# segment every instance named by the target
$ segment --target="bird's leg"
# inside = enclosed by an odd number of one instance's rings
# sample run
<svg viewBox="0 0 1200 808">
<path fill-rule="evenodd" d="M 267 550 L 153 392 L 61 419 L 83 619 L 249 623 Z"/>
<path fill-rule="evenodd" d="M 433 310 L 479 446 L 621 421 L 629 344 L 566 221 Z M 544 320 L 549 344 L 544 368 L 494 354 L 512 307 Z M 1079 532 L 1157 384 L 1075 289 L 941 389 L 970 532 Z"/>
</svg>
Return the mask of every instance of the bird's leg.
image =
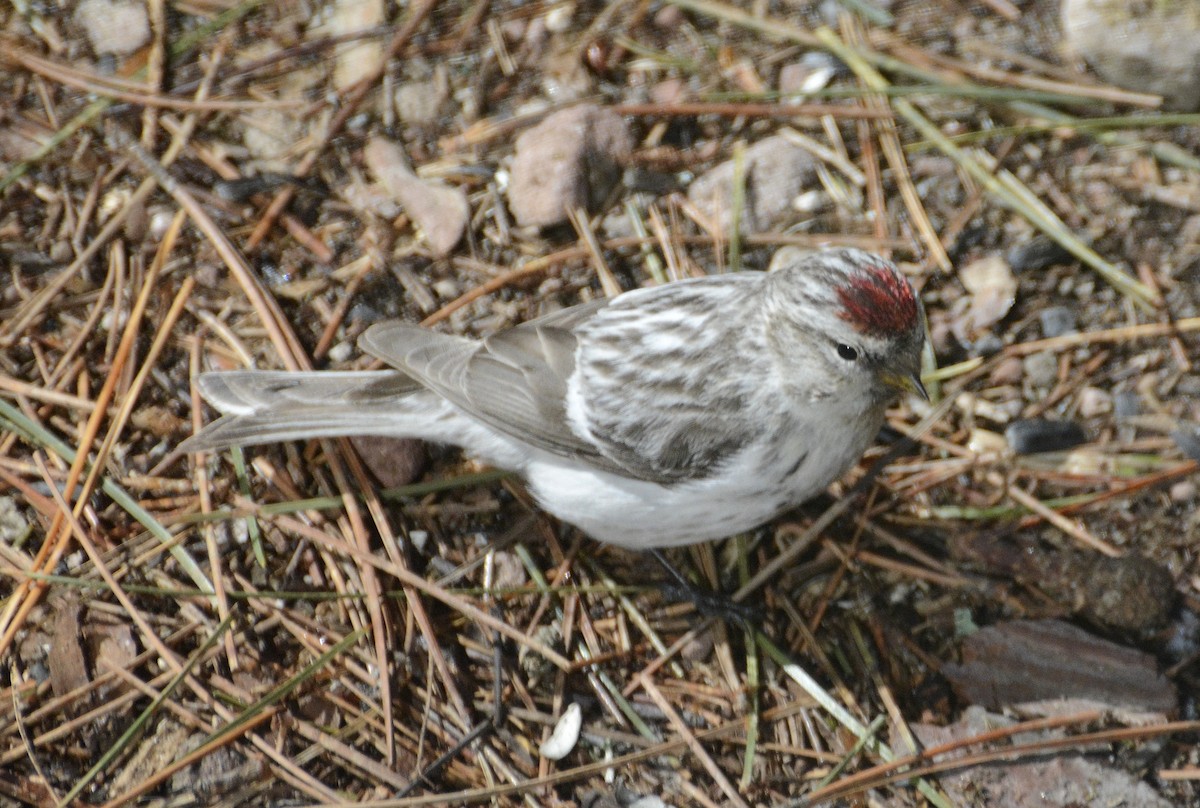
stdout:
<svg viewBox="0 0 1200 808">
<path fill-rule="evenodd" d="M 666 557 L 658 548 L 649 550 L 676 583 L 663 586 L 665 596 L 670 599 L 688 601 L 703 615 L 717 618 L 729 623 L 734 623 L 745 629 L 753 630 L 762 621 L 762 613 L 760 609 L 750 604 L 735 601 L 725 594 L 700 588 L 690 582 Z"/>
</svg>

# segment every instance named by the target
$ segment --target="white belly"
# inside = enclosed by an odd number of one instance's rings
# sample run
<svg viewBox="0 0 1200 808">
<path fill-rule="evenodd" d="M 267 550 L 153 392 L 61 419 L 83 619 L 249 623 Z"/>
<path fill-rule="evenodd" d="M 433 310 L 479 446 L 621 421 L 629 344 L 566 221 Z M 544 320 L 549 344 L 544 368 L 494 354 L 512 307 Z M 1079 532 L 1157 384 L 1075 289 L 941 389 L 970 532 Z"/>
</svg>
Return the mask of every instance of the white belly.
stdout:
<svg viewBox="0 0 1200 808">
<path fill-rule="evenodd" d="M 635 549 L 683 545 L 730 536 L 753 528 L 820 492 L 862 454 L 865 446 L 829 441 L 834 435 L 845 436 L 844 430 L 830 430 L 822 437 L 795 434 L 778 436 L 772 443 L 774 463 L 764 468 L 764 451 L 753 447 L 741 453 L 728 467 L 705 479 L 667 485 L 628 479 L 603 471 L 575 466 L 561 458 L 542 453 L 523 469 L 531 491 L 545 510 L 604 542 Z"/>
</svg>

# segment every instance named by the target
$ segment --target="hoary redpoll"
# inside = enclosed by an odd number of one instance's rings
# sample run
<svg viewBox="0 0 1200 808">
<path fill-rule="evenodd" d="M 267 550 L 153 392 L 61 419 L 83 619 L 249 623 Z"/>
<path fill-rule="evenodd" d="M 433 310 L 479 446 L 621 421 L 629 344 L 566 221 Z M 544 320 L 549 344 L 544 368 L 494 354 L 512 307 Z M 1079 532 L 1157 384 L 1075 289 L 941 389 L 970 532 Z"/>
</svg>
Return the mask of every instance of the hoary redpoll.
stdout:
<svg viewBox="0 0 1200 808">
<path fill-rule="evenodd" d="M 751 271 L 678 281 L 566 309 L 478 341 L 396 322 L 373 325 L 360 339 L 361 348 L 395 368 L 387 371 L 297 373 L 266 371 L 208 373 L 199 377 L 200 392 L 224 415 L 186 443 L 187 450 L 339 435 L 405 436 L 458 445 L 475 458 L 522 475 L 543 509 L 602 541 L 640 550 L 716 539 L 753 528 L 821 491 L 857 459 L 878 433 L 886 407 L 900 391 L 923 392 L 918 375 L 925 328 L 915 290 L 888 260 L 859 250 L 842 249 L 805 255 L 769 273 Z"/>
</svg>

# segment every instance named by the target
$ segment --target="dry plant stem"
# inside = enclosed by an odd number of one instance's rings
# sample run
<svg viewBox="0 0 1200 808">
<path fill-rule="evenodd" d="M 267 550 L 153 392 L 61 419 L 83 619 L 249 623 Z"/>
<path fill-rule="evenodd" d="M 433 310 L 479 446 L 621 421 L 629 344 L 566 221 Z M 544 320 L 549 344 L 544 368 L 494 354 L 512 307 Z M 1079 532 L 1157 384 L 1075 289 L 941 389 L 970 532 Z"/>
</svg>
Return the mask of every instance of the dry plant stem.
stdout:
<svg viewBox="0 0 1200 808">
<path fill-rule="evenodd" d="M 127 149 L 189 216 L 200 231 L 207 237 L 230 271 L 238 281 L 246 295 L 258 313 L 283 363 L 288 370 L 311 370 L 311 363 L 274 298 L 263 289 L 257 277 L 230 241 L 194 198 L 173 179 L 162 166 L 122 132 L 114 130 L 115 138 L 120 145 Z"/>
<path fill-rule="evenodd" d="M 202 537 L 206 545 L 214 590 L 215 606 L 218 617 L 223 621 L 229 618 L 230 610 L 224 582 L 223 566 L 220 562 L 220 552 L 212 523 L 201 526 Z M 207 467 L 203 457 L 194 466 L 194 476 L 195 490 L 198 495 L 201 512 L 207 514 L 213 510 Z M 189 377 L 194 380 L 199 375 L 201 354 L 201 339 L 194 339 L 189 351 Z M 240 670 L 236 641 L 231 632 L 223 638 L 227 661 L 232 671 Z M 194 382 L 190 386 L 192 421 L 193 431 L 201 427 L 201 403 L 198 390 Z"/>
<path fill-rule="evenodd" d="M 1152 109 L 1162 105 L 1162 96 L 1133 92 L 1112 86 L 1050 80 L 1038 77 L 1011 73 L 981 64 L 920 50 L 920 57 L 946 69 L 1003 85 L 1050 93 L 1056 93 L 1082 100 L 1091 99 Z M 916 48 L 888 32 L 876 32 L 877 37 L 895 52 L 913 56 Z"/>
<path fill-rule="evenodd" d="M 358 82 L 349 92 L 323 134 L 315 143 L 312 149 L 299 163 L 293 173 L 297 177 L 307 177 L 326 146 L 341 130 L 347 120 L 352 116 L 367 94 L 382 76 L 388 62 L 399 55 L 400 51 L 406 46 L 436 4 L 435 0 L 419 0 L 409 6 L 406 20 L 393 36 L 378 69 L 371 75 Z M 246 243 L 246 249 L 250 251 L 256 248 L 265 237 L 294 194 L 294 186 L 287 186 L 273 199 Z"/>
<path fill-rule="evenodd" d="M 1010 486 L 1008 490 L 1009 498 L 1046 520 L 1081 544 L 1109 557 L 1120 557 L 1122 552 L 1107 542 L 1093 536 L 1073 521 L 1043 504 L 1034 497 L 1017 487 Z"/>
<path fill-rule="evenodd" d="M 894 119 L 890 115 L 876 123 L 880 145 L 910 216 L 935 265 L 943 272 L 951 272 L 952 265 L 939 237 L 934 229 L 912 180 Z M 871 93 L 862 100 L 870 109 L 887 110 L 888 98 L 878 93 Z M 855 25 L 852 21 L 847 23 L 847 34 L 859 41 L 863 40 L 861 26 Z M 868 88 L 875 89 L 865 77 L 860 76 L 860 81 Z"/>
<path fill-rule="evenodd" d="M 1200 464 L 1195 461 L 1188 461 L 1177 466 L 1133 480 L 1126 484 L 1115 486 L 1110 490 L 1096 494 L 1085 502 L 1061 507 L 1056 511 L 1061 514 L 1071 514 L 1106 501 L 1123 497 L 1136 492 L 1165 485 L 1167 483 L 1186 478 L 1200 470 Z M 1018 525 L 1021 529 L 1025 529 L 1041 521 L 1040 517 L 1030 515 L 1021 520 Z"/>
<path fill-rule="evenodd" d="M 100 806 L 100 808 L 118 808 L 138 803 L 138 799 L 169 780 L 178 772 L 201 761 L 210 754 L 228 745 L 239 737 L 246 735 L 261 725 L 269 722 L 277 716 L 278 711 L 265 711 L 239 725 L 231 731 L 213 739 L 151 774 L 128 791 Z M 334 793 L 333 798 L 338 799 Z"/>
<path fill-rule="evenodd" d="M 885 120 L 894 118 L 890 110 L 879 108 L 868 108 L 847 104 L 787 104 L 743 102 L 709 103 L 694 102 L 665 104 L 631 103 L 616 104 L 612 108 L 617 114 L 638 117 L 678 117 L 711 116 L 791 119 L 798 117 L 818 117 L 827 115 L 842 119 Z"/>
<path fill-rule="evenodd" d="M 915 580 L 930 582 L 949 589 L 962 588 L 971 584 L 958 575 L 950 575 L 934 572 L 926 568 L 903 562 L 865 550 L 857 550 L 853 555 L 854 559 L 878 568 L 895 572 Z"/>
<path fill-rule="evenodd" d="M 195 278 L 187 277 L 181 285 L 171 305 L 157 329 L 155 337 L 137 374 L 112 418 L 106 436 L 97 452 L 97 459 L 84 483 L 84 491 L 95 491 L 107 460 L 133 412 L 134 407 L 160 353 L 172 334 L 174 325 L 182 311 L 195 285 Z M 173 232 L 177 232 L 182 223 L 182 216 L 180 212 L 172 226 Z M 156 278 L 156 272 L 147 278 L 147 292 Z M 156 264 L 161 266 L 167 253 L 163 251 L 160 262 L 156 256 Z"/>
<path fill-rule="evenodd" d="M 145 642 L 158 648 L 162 659 L 173 667 L 176 673 L 183 673 L 182 663 L 162 642 L 140 611 L 104 563 L 102 556 L 92 542 L 86 531 L 55 485 L 39 452 L 34 457 L 60 509 L 59 511 L 80 546 L 88 556 L 95 568 L 136 626 Z M 205 690 L 204 685 L 188 674 L 189 684 L 197 694 Z"/>
<path fill-rule="evenodd" d="M 869 728 L 857 719 L 800 666 L 790 661 L 785 653 L 761 632 L 756 632 L 756 641 L 781 667 L 784 673 L 805 691 L 810 696 L 830 715 L 857 738 L 869 738 L 867 744 L 871 751 L 887 760 L 894 758 L 894 754 L 888 745 L 879 740 L 869 732 Z M 916 787 L 929 801 L 940 808 L 949 808 L 949 804 L 941 793 L 924 780 L 919 780 Z"/>
<path fill-rule="evenodd" d="M 302 671 L 283 684 L 270 691 L 240 714 L 227 720 L 226 725 L 210 733 L 208 741 L 190 754 L 142 781 L 129 792 L 105 803 L 101 808 L 117 808 L 165 781 L 171 774 L 229 744 L 234 738 L 247 735 L 252 728 L 275 716 L 279 710 L 274 709 L 274 704 L 297 684 L 334 657 L 355 639 L 355 635 L 351 635 L 312 662 Z M 319 799 L 331 799 L 325 794 L 332 792 L 292 764 L 290 760 L 284 759 L 286 763 L 281 774 L 291 774 L 297 789 L 312 791 Z M 310 782 L 317 784 L 317 789 L 303 787 Z M 257 746 L 260 742 L 257 736 L 249 735 Z"/>
<path fill-rule="evenodd" d="M 321 546 L 350 555 L 358 562 L 368 564 L 394 577 L 403 584 L 432 597 L 468 617 L 541 655 L 552 664 L 568 671 L 572 666 L 570 661 L 549 647 L 455 595 L 416 575 L 407 569 L 393 562 L 379 557 L 374 553 L 351 546 L 345 543 L 332 541 L 328 535 L 298 520 L 277 515 L 275 519 L 281 528 L 303 535 Z M 259 512 L 250 503 L 245 504 L 254 511 Z"/>
<path fill-rule="evenodd" d="M 94 403 L 84 398 L 32 385 L 17 379 L 6 376 L 0 376 L 0 389 L 25 398 L 61 407 L 87 412 L 92 410 Z"/>
<path fill-rule="evenodd" d="M 1173 323 L 1150 323 L 1070 334 L 1012 345 L 1003 349 L 1002 354 L 1012 356 L 1023 356 L 1044 351 L 1059 351 L 1064 349 L 1097 344 L 1176 335 L 1200 330 L 1200 317 L 1183 318 Z"/>
<path fill-rule="evenodd" d="M 669 4 L 721 20 L 742 28 L 754 31 L 773 41 L 789 40 L 810 48 L 821 48 L 822 44 L 819 39 L 807 30 L 779 19 L 755 16 L 732 5 L 706 0 L 668 0 Z"/>
<path fill-rule="evenodd" d="M 575 208 L 567 211 L 569 220 L 582 242 L 581 246 L 587 253 L 604 292 L 607 297 L 614 297 L 619 295 L 622 291 L 604 257 L 586 211 L 581 208 Z"/>
<path fill-rule="evenodd" d="M 1176 733 L 1193 733 L 1200 729 L 1200 721 L 1170 722 L 1148 727 L 1127 727 L 1026 743 L 965 755 L 941 762 L 916 765 L 932 757 L 999 737 L 1011 737 L 1044 726 L 1052 728 L 1093 722 L 1104 718 L 1102 713 L 1092 712 L 1058 718 L 1020 723 L 973 738 L 965 739 L 941 746 L 854 774 L 818 792 L 809 795 L 802 805 L 824 804 L 838 798 L 858 794 L 899 781 L 1004 761 L 1021 760 L 1023 756 L 1034 757 L 1042 753 L 1075 748 L 1081 749 L 1139 739 L 1161 737 Z"/>
<path fill-rule="evenodd" d="M 360 259 L 354 273 L 346 284 L 340 297 L 313 351 L 313 358 L 318 361 L 323 360 L 337 335 L 338 330 L 344 321 L 345 316 L 354 302 L 355 296 L 364 279 L 375 267 L 374 262 L 364 255 L 364 260 Z"/>
<path fill-rule="evenodd" d="M 1060 218 L 1008 171 L 1000 171 L 995 176 L 976 160 L 950 140 L 906 99 L 894 98 L 891 102 L 892 108 L 991 193 L 1002 202 L 1023 216 L 1066 249 L 1094 269 L 1111 285 L 1144 309 L 1151 309 L 1159 300 L 1153 291 L 1101 257 L 1070 231 Z M 824 46 L 841 59 L 873 89 L 883 91 L 889 86 L 887 80 L 871 66 L 863 54 L 848 46 L 829 28 L 819 28 L 816 34 Z"/>
<path fill-rule="evenodd" d="M 730 803 L 741 808 L 749 808 L 749 806 L 702 746 L 696 736 L 684 722 L 670 702 L 661 692 L 648 676 L 642 675 L 640 679 L 641 688 L 664 714 L 674 729 L 684 740 L 692 754 L 698 758 L 705 769 L 725 795 Z"/>
<path fill-rule="evenodd" d="M 177 217 L 164 239 L 127 321 L 117 355 L 97 398 L 95 406 L 84 428 L 81 443 L 62 489 L 63 499 L 74 496 L 88 463 L 90 451 L 116 392 L 116 386 L 138 335 L 156 277 L 167 255 L 171 252 L 183 219 Z M 9 648 L 18 630 L 45 590 L 45 584 L 27 578 L 19 584 L 0 616 L 0 656 Z M 34 571 L 53 570 L 67 549 L 70 537 L 70 527 L 65 521 L 66 512 L 60 510 L 55 514 L 33 565 Z M 82 513 L 92 492 L 91 485 L 97 481 L 97 470 L 106 467 L 107 453 L 101 452 L 71 511 L 76 518 Z"/>
<path fill-rule="evenodd" d="M 131 212 L 141 207 L 149 197 L 156 184 L 153 178 L 144 179 L 116 214 L 109 219 L 94 238 L 82 249 L 74 261 L 57 275 L 53 281 L 28 300 L 15 318 L 7 323 L 0 324 L 0 347 L 10 347 L 18 334 L 23 333 L 62 292 L 71 281 L 125 225 Z M 189 114 L 162 156 L 162 166 L 168 166 L 179 156 L 194 130 L 197 116 Z M 206 97 L 220 60 L 214 57 L 213 61 L 202 80 L 196 96 L 200 100 Z M 95 102 L 103 106 L 107 102 Z"/>
<path fill-rule="evenodd" d="M 1019 20 L 1021 16 L 1021 10 L 1009 0 L 982 0 L 982 2 L 993 10 L 998 15 L 1010 22 L 1015 22 Z"/>
<path fill-rule="evenodd" d="M 6 53 L 7 59 L 30 72 L 71 88 L 110 100 L 128 103 L 143 107 L 199 112 L 213 112 L 246 111 L 258 109 L 293 109 L 307 103 L 302 101 L 244 101 L 194 100 L 158 95 L 148 92 L 146 85 L 123 83 L 133 89 L 123 89 L 111 80 L 85 73 L 19 49 L 12 49 Z"/>
<path fill-rule="evenodd" d="M 367 506 L 390 554 L 398 564 L 402 558 L 397 549 L 395 539 L 378 498 L 374 493 L 357 454 L 349 450 L 349 441 L 344 439 L 336 442 L 342 452 L 330 456 L 330 466 L 343 499 L 343 505 L 353 527 L 354 541 L 362 549 L 370 553 L 370 539 L 357 501 L 351 492 L 344 465 L 348 463 L 354 476 L 357 490 L 367 492 Z M 394 716 L 388 646 L 390 634 L 383 612 L 384 595 L 383 588 L 373 567 L 364 567 L 360 573 L 366 596 L 376 654 L 377 684 L 380 690 L 385 727 L 384 731 L 387 747 L 386 758 L 389 766 L 395 763 Z M 470 717 L 463 699 L 458 691 L 421 603 L 406 588 L 406 596 L 411 609 L 420 623 L 432 656 L 439 664 L 446 689 L 463 722 L 469 723 Z"/>
</svg>

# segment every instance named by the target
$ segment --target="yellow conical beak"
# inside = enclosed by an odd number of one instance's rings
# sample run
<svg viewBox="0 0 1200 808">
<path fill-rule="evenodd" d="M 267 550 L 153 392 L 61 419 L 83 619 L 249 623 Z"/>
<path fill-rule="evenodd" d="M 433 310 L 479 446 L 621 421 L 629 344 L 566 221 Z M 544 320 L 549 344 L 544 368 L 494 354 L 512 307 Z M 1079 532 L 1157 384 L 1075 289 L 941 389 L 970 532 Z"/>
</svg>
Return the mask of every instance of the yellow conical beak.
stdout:
<svg viewBox="0 0 1200 808">
<path fill-rule="evenodd" d="M 880 376 L 883 383 L 901 393 L 915 393 L 927 401 L 929 400 L 928 394 L 921 380 L 919 370 L 909 374 L 885 372 Z"/>
</svg>

